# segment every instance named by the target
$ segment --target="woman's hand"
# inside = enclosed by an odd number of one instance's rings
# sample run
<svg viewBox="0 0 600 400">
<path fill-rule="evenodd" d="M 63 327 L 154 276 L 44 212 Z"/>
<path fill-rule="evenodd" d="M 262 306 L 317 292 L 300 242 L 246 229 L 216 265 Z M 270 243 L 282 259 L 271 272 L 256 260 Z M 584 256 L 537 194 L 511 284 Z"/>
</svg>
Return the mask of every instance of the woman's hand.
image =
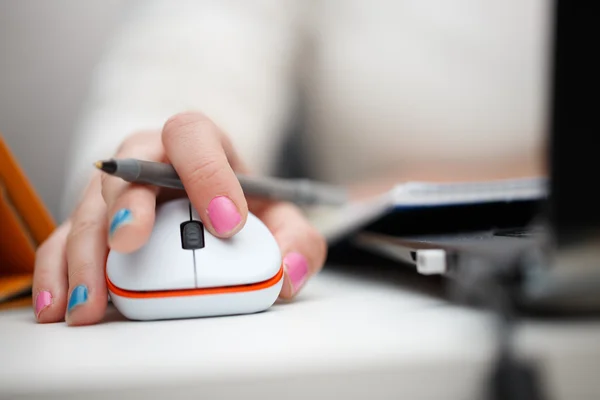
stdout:
<svg viewBox="0 0 600 400">
<path fill-rule="evenodd" d="M 246 198 L 234 172 L 249 173 L 227 137 L 210 119 L 199 113 L 188 112 L 176 115 L 166 122 L 162 131 L 136 134 L 123 141 L 115 158 L 132 158 L 171 163 L 180 175 L 190 200 L 198 212 L 206 228 L 214 235 L 224 238 L 233 236 L 244 226 L 249 210 L 264 222 L 276 238 L 282 252 L 285 272 L 280 298 L 291 299 L 296 295 L 307 279 L 321 269 L 325 259 L 327 249 L 325 241 L 304 217 L 296 206 L 288 203 Z M 70 325 L 96 324 L 104 317 L 108 296 L 104 273 L 109 248 L 121 252 L 132 252 L 140 248 L 148 240 L 154 225 L 156 204 L 168 191 L 151 186 L 133 185 L 118 178 L 95 172 L 75 211 L 38 249 L 33 282 L 33 303 L 37 320 L 42 323 L 65 321 Z"/>
</svg>

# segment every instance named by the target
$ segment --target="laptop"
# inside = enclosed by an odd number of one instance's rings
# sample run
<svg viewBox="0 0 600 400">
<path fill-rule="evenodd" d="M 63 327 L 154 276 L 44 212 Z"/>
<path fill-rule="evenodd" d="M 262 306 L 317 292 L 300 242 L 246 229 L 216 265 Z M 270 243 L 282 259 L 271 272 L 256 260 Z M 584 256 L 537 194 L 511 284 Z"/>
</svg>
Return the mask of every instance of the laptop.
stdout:
<svg viewBox="0 0 600 400">
<path fill-rule="evenodd" d="M 353 243 L 357 246 L 415 267 L 419 273 L 427 275 L 442 275 L 468 286 L 474 270 L 480 274 L 495 274 L 503 279 L 510 275 L 512 292 L 519 306 L 534 310 L 567 312 L 600 311 L 600 190 L 582 183 L 594 181 L 594 169 L 600 148 L 595 146 L 600 117 L 597 107 L 599 65 L 592 53 L 597 46 L 598 34 L 592 12 L 581 4 L 556 1 L 552 18 L 552 26 L 549 97 L 547 105 L 547 139 L 548 195 L 537 208 L 528 208 L 534 211 L 531 219 L 522 219 L 525 223 L 479 230 L 473 230 L 401 235 L 394 235 L 369 226 L 354 238 Z"/>
</svg>

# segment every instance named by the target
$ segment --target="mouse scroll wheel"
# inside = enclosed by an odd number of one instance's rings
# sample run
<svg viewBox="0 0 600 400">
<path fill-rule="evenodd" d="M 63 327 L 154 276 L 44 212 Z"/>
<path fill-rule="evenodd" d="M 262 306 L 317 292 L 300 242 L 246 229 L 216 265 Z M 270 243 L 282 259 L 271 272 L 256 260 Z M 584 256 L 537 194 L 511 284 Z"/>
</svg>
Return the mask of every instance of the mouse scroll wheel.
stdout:
<svg viewBox="0 0 600 400">
<path fill-rule="evenodd" d="M 193 221 L 187 221 L 181 224 L 181 240 L 183 249 L 191 250 L 195 250 L 199 249 L 204 248 L 204 230 L 203 226 L 201 222 L 192 220 Z"/>
</svg>

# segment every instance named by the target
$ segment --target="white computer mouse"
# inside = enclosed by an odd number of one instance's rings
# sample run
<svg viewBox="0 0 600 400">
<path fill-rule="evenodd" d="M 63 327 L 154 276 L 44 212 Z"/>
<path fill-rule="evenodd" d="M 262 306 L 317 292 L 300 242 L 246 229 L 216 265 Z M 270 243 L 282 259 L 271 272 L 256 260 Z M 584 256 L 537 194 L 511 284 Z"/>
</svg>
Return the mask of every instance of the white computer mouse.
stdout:
<svg viewBox="0 0 600 400">
<path fill-rule="evenodd" d="M 150 320 L 203 317 L 254 313 L 266 310 L 276 301 L 283 283 L 282 256 L 277 242 L 267 227 L 254 214 L 249 214 L 244 228 L 231 238 L 223 239 L 214 236 L 202 225 L 198 213 L 186 197 L 164 203 L 157 207 L 153 231 L 147 243 L 135 253 L 109 252 L 106 268 L 106 280 L 112 303 L 127 318 L 134 320 Z"/>
</svg>

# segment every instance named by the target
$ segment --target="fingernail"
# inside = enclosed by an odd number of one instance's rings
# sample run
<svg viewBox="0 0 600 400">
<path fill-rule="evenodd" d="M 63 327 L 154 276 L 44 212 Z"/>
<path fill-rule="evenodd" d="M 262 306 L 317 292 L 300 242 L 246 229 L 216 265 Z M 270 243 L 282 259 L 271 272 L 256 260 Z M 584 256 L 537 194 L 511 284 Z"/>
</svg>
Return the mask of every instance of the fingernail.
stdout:
<svg viewBox="0 0 600 400">
<path fill-rule="evenodd" d="M 304 256 L 298 253 L 289 253 L 283 260 L 285 271 L 291 284 L 293 293 L 296 293 L 302 286 L 305 282 L 307 278 L 308 274 L 308 263 Z"/>
<path fill-rule="evenodd" d="M 80 285 L 75 287 L 72 292 L 68 304 L 68 312 L 70 312 L 73 308 L 86 302 L 88 298 L 88 293 L 87 289 L 84 285 Z"/>
<path fill-rule="evenodd" d="M 225 234 L 236 228 L 242 219 L 234 203 L 228 198 L 224 196 L 217 196 L 210 203 L 207 210 L 208 215 L 214 228 L 218 234 Z"/>
<path fill-rule="evenodd" d="M 46 291 L 40 291 L 37 295 L 35 303 L 35 308 L 36 318 L 39 318 L 40 313 L 48 306 L 52 303 L 52 297 L 50 292 Z"/>
<path fill-rule="evenodd" d="M 131 222 L 132 218 L 132 214 L 130 210 L 126 209 L 121 209 L 114 215 L 110 225 L 109 233 L 111 237 L 119 227 L 127 223 Z"/>
</svg>

